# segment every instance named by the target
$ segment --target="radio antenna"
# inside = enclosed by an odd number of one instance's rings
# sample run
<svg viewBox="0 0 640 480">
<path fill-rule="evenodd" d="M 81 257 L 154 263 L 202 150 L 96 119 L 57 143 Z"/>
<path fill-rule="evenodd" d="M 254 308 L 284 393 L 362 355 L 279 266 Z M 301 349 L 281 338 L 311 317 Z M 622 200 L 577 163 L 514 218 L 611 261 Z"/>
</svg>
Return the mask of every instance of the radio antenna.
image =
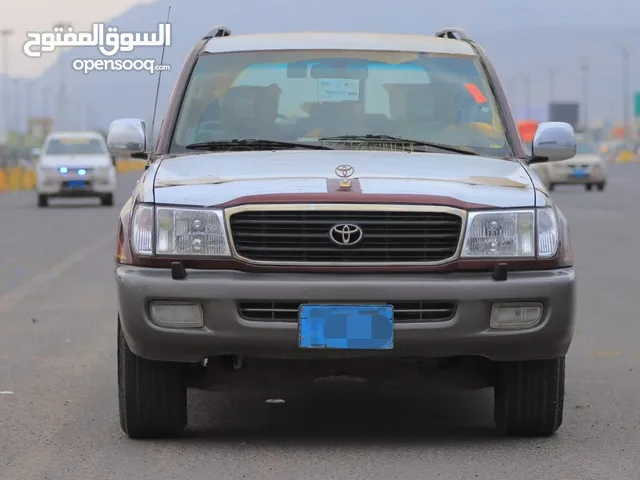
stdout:
<svg viewBox="0 0 640 480">
<path fill-rule="evenodd" d="M 154 104 L 152 122 L 150 136 L 151 141 L 154 146 L 151 148 L 155 148 L 154 136 L 155 134 L 155 124 L 161 81 L 163 70 L 161 69 L 158 74 L 158 77 Z M 166 40 L 162 47 L 160 62 L 160 66 L 164 64 L 164 58 L 166 46 Z M 169 5 L 166 20 L 166 24 L 170 23 L 171 6 Z M 152 152 L 149 152 L 147 159 L 149 160 Z"/>
</svg>

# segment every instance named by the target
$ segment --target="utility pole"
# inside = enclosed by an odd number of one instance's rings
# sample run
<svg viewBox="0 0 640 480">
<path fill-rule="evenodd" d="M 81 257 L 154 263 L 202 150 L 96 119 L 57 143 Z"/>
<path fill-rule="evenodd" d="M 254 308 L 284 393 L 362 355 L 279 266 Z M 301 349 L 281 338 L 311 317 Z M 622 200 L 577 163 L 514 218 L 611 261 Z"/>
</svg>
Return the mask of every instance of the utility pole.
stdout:
<svg viewBox="0 0 640 480">
<path fill-rule="evenodd" d="M 586 60 L 581 64 L 582 78 L 583 102 L 583 127 L 587 133 L 588 132 L 589 126 L 589 100 L 590 102 L 589 93 L 589 65 Z"/>
<path fill-rule="evenodd" d="M 9 43 L 8 41 L 10 36 L 14 34 L 14 30 L 7 28 L 0 29 L 0 37 L 2 40 L 2 56 L 3 62 L 2 75 L 3 79 L 2 84 L 2 92 L 3 128 L 8 132 L 9 130 L 9 121 L 10 117 L 9 110 L 10 101 L 9 92 Z"/>
<path fill-rule="evenodd" d="M 49 88 L 47 87 L 43 87 L 41 92 L 42 96 L 42 104 L 41 108 L 42 113 L 41 116 L 44 117 L 48 117 L 49 115 Z"/>
<path fill-rule="evenodd" d="M 630 98 L 629 86 L 630 80 L 630 54 L 628 49 L 624 46 L 622 46 L 623 68 L 623 84 L 622 88 L 623 98 L 623 124 L 625 131 L 625 140 L 629 140 L 631 137 L 630 116 L 629 108 Z"/>
<path fill-rule="evenodd" d="M 548 71 L 549 81 L 549 101 L 552 102 L 555 100 L 555 70 L 551 69 Z"/>
<path fill-rule="evenodd" d="M 22 121 L 23 107 L 21 100 L 21 88 L 20 90 L 21 82 L 17 79 L 13 80 L 14 85 L 13 90 L 14 94 L 13 103 L 13 110 L 14 108 L 13 116 L 15 119 L 15 130 L 18 135 L 22 134 L 22 129 L 23 125 Z"/>
<path fill-rule="evenodd" d="M 25 86 L 26 120 L 26 132 L 30 134 L 30 122 L 33 115 L 33 98 L 32 94 L 33 88 L 33 84 L 31 80 L 27 80 Z"/>
<path fill-rule="evenodd" d="M 531 119 L 531 94 L 530 75 L 526 75 L 524 78 L 525 94 L 525 103 L 527 119 Z"/>
<path fill-rule="evenodd" d="M 66 86 L 65 77 L 65 66 L 63 60 L 63 56 L 64 52 L 61 50 L 57 60 L 59 72 L 59 84 L 56 117 L 55 122 L 57 125 L 58 129 L 62 129 L 66 128 L 67 106 Z M 65 30 L 73 26 L 68 22 L 59 22 L 54 25 L 54 28 L 61 28 Z"/>
</svg>

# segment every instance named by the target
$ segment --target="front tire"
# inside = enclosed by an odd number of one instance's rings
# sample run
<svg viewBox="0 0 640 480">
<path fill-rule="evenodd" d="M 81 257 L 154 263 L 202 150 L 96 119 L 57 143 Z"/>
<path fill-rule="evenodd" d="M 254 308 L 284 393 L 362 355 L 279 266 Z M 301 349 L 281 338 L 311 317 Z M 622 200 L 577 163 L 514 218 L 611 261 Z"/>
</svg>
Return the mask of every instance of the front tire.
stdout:
<svg viewBox="0 0 640 480">
<path fill-rule="evenodd" d="M 585 188 L 587 191 L 591 191 L 593 186 L 592 184 L 587 184 L 586 183 Z"/>
<path fill-rule="evenodd" d="M 38 207 L 40 208 L 47 207 L 48 205 L 48 195 L 38 194 Z"/>
<path fill-rule="evenodd" d="M 499 431 L 503 434 L 511 436 L 545 437 L 552 436 L 562 424 L 563 418 L 565 379 L 565 356 L 556 359 L 512 362 L 502 362 L 497 364 L 498 370 L 497 381 L 495 387 L 495 407 L 494 418 Z"/>
<path fill-rule="evenodd" d="M 101 197 L 101 205 L 104 206 L 113 206 L 114 202 L 114 199 L 113 194 L 107 194 Z"/>
<path fill-rule="evenodd" d="M 183 381 L 183 372 L 181 363 L 153 361 L 138 357 L 129 349 L 118 320 L 118 337 L 117 341 L 119 410 L 121 429 L 131 438 L 137 439 L 148 438 L 167 438 L 179 435 L 187 425 L 187 405 L 186 388 Z"/>
</svg>

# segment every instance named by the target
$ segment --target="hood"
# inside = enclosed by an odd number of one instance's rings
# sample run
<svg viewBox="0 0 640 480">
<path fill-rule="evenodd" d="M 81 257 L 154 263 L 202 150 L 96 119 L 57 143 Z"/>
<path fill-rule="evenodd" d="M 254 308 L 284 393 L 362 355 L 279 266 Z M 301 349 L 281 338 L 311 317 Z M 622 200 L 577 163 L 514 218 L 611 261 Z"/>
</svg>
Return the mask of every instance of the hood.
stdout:
<svg viewBox="0 0 640 480">
<path fill-rule="evenodd" d="M 532 182 L 523 166 L 518 162 L 484 157 L 450 154 L 365 151 L 295 151 L 208 153 L 163 159 L 158 167 L 154 182 L 154 194 L 156 203 L 207 206 L 224 206 L 249 202 L 305 202 L 335 201 L 336 195 L 340 195 L 339 200 L 349 202 L 432 202 L 451 205 L 468 204 L 469 208 L 494 207 L 502 208 L 533 206 L 535 197 Z M 340 180 L 334 171 L 341 164 L 350 165 L 354 170 L 352 177 L 353 187 L 351 192 L 337 192 Z"/>
<path fill-rule="evenodd" d="M 96 167 L 113 165 L 110 155 L 106 154 L 93 154 L 91 155 L 43 155 L 39 162 L 42 166 L 53 167 L 91 167 L 96 166 Z"/>
</svg>

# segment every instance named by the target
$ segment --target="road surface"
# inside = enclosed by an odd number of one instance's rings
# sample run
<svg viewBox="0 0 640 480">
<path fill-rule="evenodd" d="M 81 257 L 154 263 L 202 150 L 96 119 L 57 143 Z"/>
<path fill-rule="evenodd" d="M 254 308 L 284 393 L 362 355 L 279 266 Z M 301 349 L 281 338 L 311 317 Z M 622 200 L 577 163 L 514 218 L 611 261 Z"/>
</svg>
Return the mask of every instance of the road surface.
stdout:
<svg viewBox="0 0 640 480">
<path fill-rule="evenodd" d="M 190 427 L 183 439 L 168 441 L 133 441 L 126 438 L 118 426 L 116 380 L 116 305 L 112 270 L 117 212 L 131 191 L 136 175 L 121 176 L 116 208 L 101 207 L 91 201 L 56 202 L 48 209 L 37 209 L 35 194 L 28 192 L 0 196 L 0 424 L 0 479 L 5 480 L 246 479 L 365 480 L 412 479 L 549 480 L 638 480 L 640 476 L 640 275 L 640 228 L 640 165 L 613 165 L 607 191 L 587 193 L 580 187 L 560 187 L 554 195 L 570 222 L 579 277 L 577 333 L 568 360 L 565 422 L 554 439 L 500 439 L 493 432 L 491 392 L 437 392 L 414 395 L 406 391 L 363 392 L 329 389 L 284 398 L 285 403 L 266 403 L 267 397 L 190 393 Z"/>
</svg>

